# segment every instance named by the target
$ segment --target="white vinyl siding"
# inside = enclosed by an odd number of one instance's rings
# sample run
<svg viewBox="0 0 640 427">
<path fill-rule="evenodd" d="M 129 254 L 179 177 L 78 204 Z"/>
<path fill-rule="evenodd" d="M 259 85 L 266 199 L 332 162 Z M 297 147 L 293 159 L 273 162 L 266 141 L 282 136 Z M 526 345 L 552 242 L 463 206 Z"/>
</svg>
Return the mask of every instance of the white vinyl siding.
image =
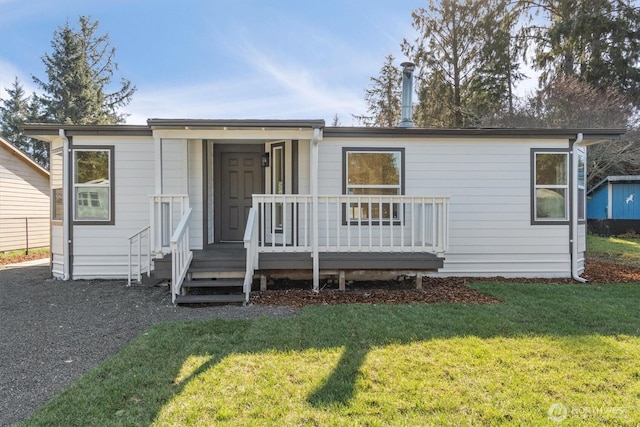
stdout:
<svg viewBox="0 0 640 427">
<path fill-rule="evenodd" d="M 116 222 L 112 225 L 74 225 L 72 233 L 73 244 L 72 279 L 111 278 L 125 278 L 127 274 L 128 258 L 128 237 L 143 228 L 149 225 L 150 202 L 148 197 L 155 192 L 153 139 L 149 137 L 84 137 L 76 136 L 73 140 L 74 145 L 89 146 L 114 146 L 114 154 L 115 202 L 113 208 Z"/>
<path fill-rule="evenodd" d="M 115 203 L 115 225 L 107 227 L 86 225 L 73 227 L 73 279 L 112 278 L 125 278 L 127 274 L 128 237 L 150 224 L 150 195 L 155 194 L 155 166 L 154 143 L 152 137 L 124 137 L 120 138 L 76 137 L 73 144 L 81 145 L 114 145 Z M 168 194 L 189 194 L 191 206 L 193 210 L 190 226 L 190 240 L 192 249 L 201 249 L 203 242 L 202 207 L 202 140 L 178 140 L 164 139 L 162 143 L 163 149 L 163 193 Z"/>
<path fill-rule="evenodd" d="M 531 277 L 567 277 L 570 273 L 570 260 L 568 248 L 569 226 L 530 225 L 530 147 L 549 148 L 567 147 L 568 141 L 562 140 L 502 139 L 498 140 L 445 138 L 426 141 L 415 139 L 351 139 L 325 138 L 319 145 L 319 194 L 338 194 L 341 190 L 341 156 L 343 147 L 396 147 L 405 149 L 405 194 L 409 196 L 450 196 L 450 233 L 449 250 L 445 255 L 445 264 L 437 275 Z"/>
<path fill-rule="evenodd" d="M 190 245 L 191 249 L 202 249 L 204 240 L 203 207 L 203 173 L 202 140 L 188 140 L 188 190 L 190 205 L 192 212 L 190 223 Z"/>
<path fill-rule="evenodd" d="M 64 266 L 64 254 L 65 248 L 64 235 L 64 231 L 62 219 L 63 212 L 60 210 L 60 219 L 51 222 L 51 241 L 50 245 L 51 251 L 51 260 L 52 276 L 55 278 L 63 278 L 65 273 Z M 53 193 L 54 188 L 60 195 L 60 198 L 63 199 L 63 152 L 63 145 L 61 141 L 53 141 L 50 145 L 51 154 L 50 159 L 51 187 Z M 59 201 L 64 205 L 64 200 Z"/>
<path fill-rule="evenodd" d="M 31 248 L 42 247 L 48 247 L 50 243 L 49 219 L 50 215 L 50 202 L 49 175 L 32 164 L 22 156 L 14 152 L 13 148 L 5 147 L 4 143 L 0 143 L 0 251 L 24 249 L 27 245 Z"/>
</svg>

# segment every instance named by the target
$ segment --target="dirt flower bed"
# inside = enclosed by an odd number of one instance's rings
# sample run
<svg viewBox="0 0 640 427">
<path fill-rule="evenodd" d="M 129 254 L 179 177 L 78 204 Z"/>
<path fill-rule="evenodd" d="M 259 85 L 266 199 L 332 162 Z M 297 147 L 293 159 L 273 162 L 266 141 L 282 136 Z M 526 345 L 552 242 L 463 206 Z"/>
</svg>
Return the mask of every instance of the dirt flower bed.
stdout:
<svg viewBox="0 0 640 427">
<path fill-rule="evenodd" d="M 481 281 L 503 281 L 523 283 L 577 283 L 570 279 L 509 279 L 502 277 L 482 278 L 433 278 L 425 277 L 422 290 L 415 289 L 412 282 L 355 282 L 347 287 L 346 291 L 337 290 L 335 285 L 327 285 L 318 293 L 311 291 L 311 282 L 279 280 L 270 285 L 269 290 L 261 292 L 252 292 L 250 304 L 300 307 L 308 305 L 331 305 L 348 303 L 377 304 L 435 303 L 442 302 L 476 304 L 499 303 L 497 299 L 468 287 L 466 283 Z M 586 271 L 583 277 L 589 280 L 589 284 L 604 284 L 640 282 L 640 269 L 631 267 L 589 260 Z"/>
<path fill-rule="evenodd" d="M 9 257 L 0 257 L 0 266 L 28 261 L 40 259 L 49 257 L 49 253 L 44 253 L 39 252 L 30 254 L 27 255 L 23 254 L 17 255 L 13 255 Z"/>
</svg>

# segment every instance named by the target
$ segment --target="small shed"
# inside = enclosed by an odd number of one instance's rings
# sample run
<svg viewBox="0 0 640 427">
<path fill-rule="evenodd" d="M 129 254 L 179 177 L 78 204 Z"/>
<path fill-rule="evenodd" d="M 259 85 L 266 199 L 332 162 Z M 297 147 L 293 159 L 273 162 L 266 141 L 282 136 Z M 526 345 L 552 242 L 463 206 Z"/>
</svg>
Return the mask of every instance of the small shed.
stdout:
<svg viewBox="0 0 640 427">
<path fill-rule="evenodd" d="M 25 154 L 4 139 L 0 138 L 0 252 L 45 247 L 50 247 L 50 192 L 49 188 L 50 176 L 49 172 Z"/>
<path fill-rule="evenodd" d="M 625 176 L 608 176 L 596 185 L 588 192 L 587 203 L 587 217 L 589 221 L 589 229 L 594 232 L 606 235 L 615 235 L 632 231 L 640 234 L 640 175 L 629 175 Z"/>
</svg>

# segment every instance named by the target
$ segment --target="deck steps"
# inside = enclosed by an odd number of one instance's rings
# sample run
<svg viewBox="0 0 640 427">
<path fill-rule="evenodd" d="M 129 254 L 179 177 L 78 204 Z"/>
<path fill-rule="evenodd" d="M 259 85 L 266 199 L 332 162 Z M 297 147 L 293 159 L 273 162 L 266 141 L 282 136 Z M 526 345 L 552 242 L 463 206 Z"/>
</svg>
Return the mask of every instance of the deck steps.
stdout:
<svg viewBox="0 0 640 427">
<path fill-rule="evenodd" d="M 236 279 L 220 278 L 215 279 L 211 279 L 189 280 L 184 281 L 182 287 L 185 288 L 218 288 L 243 287 L 243 281 Z"/>
<path fill-rule="evenodd" d="M 244 279 L 245 271 L 240 269 L 233 270 L 216 268 L 212 269 L 203 267 L 191 267 L 188 272 L 188 279 L 183 282 L 182 287 L 182 295 L 176 296 L 176 304 L 200 304 L 217 303 L 221 304 L 244 303 L 245 299 L 243 292 Z"/>
<path fill-rule="evenodd" d="M 176 297 L 176 304 L 196 304 L 219 303 L 225 304 L 238 303 L 244 303 L 244 294 L 200 294 L 198 295 L 181 295 Z"/>
<path fill-rule="evenodd" d="M 245 273 L 246 251 L 242 245 L 234 244 L 221 244 L 215 246 L 213 250 L 203 251 L 194 251 L 194 256 L 188 271 L 186 280 L 182 283 L 182 294 L 176 297 L 176 304 L 236 304 L 245 302 L 245 296 L 243 292 Z"/>
</svg>

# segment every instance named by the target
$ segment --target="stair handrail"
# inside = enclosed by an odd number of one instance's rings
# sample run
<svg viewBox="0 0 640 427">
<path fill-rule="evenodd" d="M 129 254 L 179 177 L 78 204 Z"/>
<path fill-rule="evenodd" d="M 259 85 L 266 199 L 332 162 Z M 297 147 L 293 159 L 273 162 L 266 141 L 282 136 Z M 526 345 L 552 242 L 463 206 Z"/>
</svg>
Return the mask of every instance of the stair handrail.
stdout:
<svg viewBox="0 0 640 427">
<path fill-rule="evenodd" d="M 133 272 L 132 271 L 133 264 L 132 263 L 133 258 L 132 253 L 132 245 L 134 245 L 137 239 L 137 250 L 136 254 L 137 264 L 137 282 L 141 284 L 142 274 L 146 272 L 149 278 L 151 271 L 151 243 L 150 226 L 148 226 L 143 228 L 129 237 L 128 254 L 128 282 L 127 286 L 131 286 Z M 146 233 L 147 241 L 147 250 L 146 257 L 147 261 L 146 266 L 146 271 L 143 270 L 142 259 L 142 241 Z"/>
<path fill-rule="evenodd" d="M 175 304 L 177 296 L 180 294 L 182 285 L 186 276 L 191 262 L 193 258 L 193 253 L 190 249 L 189 232 L 189 222 L 192 211 L 192 208 L 188 208 L 184 213 L 173 234 L 170 241 L 170 245 L 172 256 L 172 278 L 171 285 L 172 303 Z"/>
<path fill-rule="evenodd" d="M 243 239 L 246 252 L 246 266 L 245 277 L 243 285 L 243 291 L 245 295 L 245 304 L 249 302 L 250 293 L 253 280 L 254 271 L 258 268 L 259 255 L 258 248 L 259 244 L 258 240 L 259 232 L 257 211 L 253 206 L 249 211 L 247 222 Z"/>
</svg>

